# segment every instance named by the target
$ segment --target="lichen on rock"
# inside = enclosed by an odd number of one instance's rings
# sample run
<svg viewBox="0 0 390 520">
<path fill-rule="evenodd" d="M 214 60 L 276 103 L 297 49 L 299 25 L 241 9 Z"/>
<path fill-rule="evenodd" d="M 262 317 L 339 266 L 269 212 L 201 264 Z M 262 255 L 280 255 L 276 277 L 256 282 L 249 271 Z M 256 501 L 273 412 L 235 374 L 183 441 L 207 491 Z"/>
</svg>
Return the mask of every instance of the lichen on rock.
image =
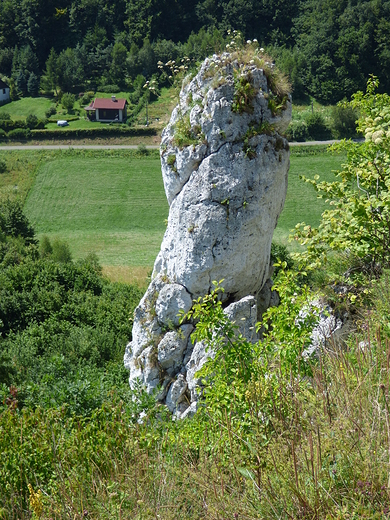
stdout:
<svg viewBox="0 0 390 520">
<path fill-rule="evenodd" d="M 291 96 L 278 94 L 271 65 L 263 66 L 260 60 L 240 59 L 240 55 L 224 53 L 205 60 L 196 76 L 182 87 L 180 100 L 162 134 L 161 161 L 165 191 L 170 207 L 168 224 L 154 268 L 151 283 L 135 312 L 132 342 L 126 347 L 125 364 L 130 371 L 130 385 L 139 377 L 149 392 L 160 386 L 159 398 L 179 417 L 193 411 L 197 395 L 195 374 L 209 354 L 202 345 L 193 345 L 190 336 L 192 325 L 180 326 L 177 316 L 179 309 L 190 310 L 193 300 L 212 291 L 214 280 L 223 280 L 223 298 L 231 320 L 245 318 L 244 322 L 254 325 L 264 307 L 274 301 L 270 279 L 270 251 L 273 233 L 285 200 L 289 162 L 289 145 L 283 134 L 291 118 Z"/>
</svg>

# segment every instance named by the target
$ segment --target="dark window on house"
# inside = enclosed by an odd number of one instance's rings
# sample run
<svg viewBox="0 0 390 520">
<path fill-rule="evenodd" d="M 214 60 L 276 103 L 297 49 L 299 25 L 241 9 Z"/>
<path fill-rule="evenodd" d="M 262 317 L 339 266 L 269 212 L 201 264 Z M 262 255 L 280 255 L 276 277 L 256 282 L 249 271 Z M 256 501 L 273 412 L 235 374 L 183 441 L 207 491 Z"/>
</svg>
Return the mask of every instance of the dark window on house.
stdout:
<svg viewBox="0 0 390 520">
<path fill-rule="evenodd" d="M 6 90 L 7 89 L 3 88 L 3 94 L 6 94 Z"/>
<path fill-rule="evenodd" d="M 108 109 L 106 110 L 101 110 L 99 113 L 99 118 L 102 119 L 111 120 L 115 120 L 116 117 L 119 118 L 119 110 L 115 109 Z"/>
</svg>

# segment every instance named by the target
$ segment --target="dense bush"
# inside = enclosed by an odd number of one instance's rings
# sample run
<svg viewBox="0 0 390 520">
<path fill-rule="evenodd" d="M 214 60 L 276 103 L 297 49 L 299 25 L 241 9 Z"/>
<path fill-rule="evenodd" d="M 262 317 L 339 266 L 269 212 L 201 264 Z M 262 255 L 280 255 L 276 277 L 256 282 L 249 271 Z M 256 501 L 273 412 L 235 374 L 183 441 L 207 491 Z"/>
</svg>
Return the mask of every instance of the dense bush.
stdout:
<svg viewBox="0 0 390 520">
<path fill-rule="evenodd" d="M 16 238 L 21 237 L 27 244 L 31 244 L 35 243 L 34 234 L 34 230 L 25 215 L 24 215 L 22 207 L 19 201 L 14 201 L 10 199 L 0 201 L 0 231 L 6 236 Z"/>
<path fill-rule="evenodd" d="M 52 242 L 46 237 L 38 248 L 35 242 L 33 230 L 24 215 L 18 202 L 7 200 L 0 205 L 0 403 L 9 391 L 1 383 L 17 387 L 19 406 L 47 407 L 67 405 L 70 413 L 89 414 L 106 400 L 115 385 L 118 393 L 128 393 L 127 375 L 122 362 L 124 346 L 131 337 L 132 322 L 129 318 L 142 293 L 138 288 L 126 285 L 110 283 L 101 276 L 101 269 L 96 257 L 92 255 L 79 262 L 72 262 L 68 244 L 58 239 Z"/>
<path fill-rule="evenodd" d="M 306 123 L 303 121 L 294 121 L 289 124 L 289 125 L 286 132 L 286 136 L 289 141 L 293 141 L 302 142 L 306 140 L 308 136 L 308 129 Z"/>
<path fill-rule="evenodd" d="M 57 110 L 55 105 L 51 105 L 46 111 L 45 114 L 46 118 L 50 118 L 51 116 L 56 114 Z"/>
<path fill-rule="evenodd" d="M 36 127 L 38 123 L 38 118 L 36 115 L 32 114 L 31 114 L 27 116 L 26 121 L 26 125 L 30 130 L 36 128 Z"/>
<path fill-rule="evenodd" d="M 5 131 L 1 128 L 0 129 L 0 139 L 6 139 L 7 135 Z"/>
<path fill-rule="evenodd" d="M 332 108 L 332 130 L 334 135 L 337 139 L 346 138 L 353 138 L 357 136 L 357 131 L 356 127 L 358 116 L 357 111 L 353 109 L 350 105 L 343 103 L 336 106 Z"/>
<path fill-rule="evenodd" d="M 100 85 L 97 90 L 104 93 L 111 93 L 116 94 L 114 93 L 119 93 L 121 90 L 119 86 L 115 84 L 107 84 L 105 85 Z"/>
<path fill-rule="evenodd" d="M 61 104 L 64 109 L 68 111 L 66 112 L 71 112 L 73 109 L 76 99 L 74 94 L 70 93 L 64 93 L 61 98 Z"/>
<path fill-rule="evenodd" d="M 17 129 L 10 130 L 6 136 L 10 139 L 21 140 L 29 139 L 31 137 L 31 133 L 30 129 L 26 128 L 15 128 Z"/>
<path fill-rule="evenodd" d="M 45 121 L 39 119 L 36 115 L 32 114 L 31 114 L 27 116 L 26 121 L 26 125 L 30 130 L 35 129 L 44 129 L 45 127 Z"/>
<path fill-rule="evenodd" d="M 108 126 L 106 125 L 100 125 L 89 129 L 77 129 L 63 128 L 60 130 L 33 130 L 32 135 L 34 139 L 43 139 L 86 138 L 102 137 L 119 135 L 136 136 L 152 136 L 157 134 L 157 130 L 153 127 L 141 128 L 134 128 L 123 125 Z"/>
<path fill-rule="evenodd" d="M 91 95 L 90 97 L 89 93 L 85 93 L 80 97 L 79 98 L 79 102 L 80 106 L 84 106 L 89 104 L 91 100 Z"/>
<path fill-rule="evenodd" d="M 6 119 L 4 120 L 0 119 L 0 129 L 2 129 L 7 132 L 8 132 L 14 129 L 21 128 L 25 128 L 27 123 L 23 120 L 16 120 Z"/>
<path fill-rule="evenodd" d="M 319 112 L 314 112 L 308 116 L 305 120 L 306 126 L 307 128 L 308 138 L 312 140 L 325 140 L 331 138 L 331 134 L 330 130 L 327 126 L 324 118 Z"/>
</svg>

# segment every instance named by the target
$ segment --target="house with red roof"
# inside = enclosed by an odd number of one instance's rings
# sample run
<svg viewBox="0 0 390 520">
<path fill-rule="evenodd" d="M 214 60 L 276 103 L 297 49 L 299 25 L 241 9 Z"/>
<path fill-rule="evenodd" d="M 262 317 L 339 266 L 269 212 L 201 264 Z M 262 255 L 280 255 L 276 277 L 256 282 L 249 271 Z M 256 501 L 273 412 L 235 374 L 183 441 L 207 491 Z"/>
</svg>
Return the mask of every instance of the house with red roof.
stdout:
<svg viewBox="0 0 390 520">
<path fill-rule="evenodd" d="M 4 104 L 10 101 L 10 88 L 5 82 L 0 79 L 0 105 Z"/>
<path fill-rule="evenodd" d="M 125 122 L 127 115 L 127 99 L 117 99 L 114 95 L 110 98 L 97 98 L 88 106 L 85 109 L 90 120 L 95 120 L 99 122 Z"/>
</svg>

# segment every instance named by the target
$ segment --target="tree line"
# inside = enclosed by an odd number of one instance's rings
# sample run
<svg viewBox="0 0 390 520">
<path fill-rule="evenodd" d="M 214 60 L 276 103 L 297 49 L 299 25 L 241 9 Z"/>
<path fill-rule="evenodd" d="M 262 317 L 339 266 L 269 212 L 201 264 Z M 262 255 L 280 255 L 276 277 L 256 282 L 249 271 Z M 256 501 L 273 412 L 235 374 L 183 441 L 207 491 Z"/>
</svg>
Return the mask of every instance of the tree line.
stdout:
<svg viewBox="0 0 390 520">
<path fill-rule="evenodd" d="M 137 88 L 136 78 L 140 75 L 147 79 L 158 76 L 157 62 L 186 56 L 195 62 L 213 52 L 222 50 L 229 41 L 228 30 L 238 29 L 246 39 L 256 39 L 273 55 L 280 68 L 290 75 L 296 99 L 310 95 L 324 103 L 333 103 L 364 89 L 369 74 L 375 74 L 379 79 L 383 90 L 388 92 L 390 85 L 390 0 L 247 0 L 199 0 L 190 2 L 182 0 L 63 0 L 59 2 L 38 0 L 3 0 L 0 4 L 0 75 L 10 81 L 14 95 L 36 95 L 40 86 L 46 91 L 59 89 L 63 92 L 77 92 L 112 86 L 128 90 Z"/>
</svg>

